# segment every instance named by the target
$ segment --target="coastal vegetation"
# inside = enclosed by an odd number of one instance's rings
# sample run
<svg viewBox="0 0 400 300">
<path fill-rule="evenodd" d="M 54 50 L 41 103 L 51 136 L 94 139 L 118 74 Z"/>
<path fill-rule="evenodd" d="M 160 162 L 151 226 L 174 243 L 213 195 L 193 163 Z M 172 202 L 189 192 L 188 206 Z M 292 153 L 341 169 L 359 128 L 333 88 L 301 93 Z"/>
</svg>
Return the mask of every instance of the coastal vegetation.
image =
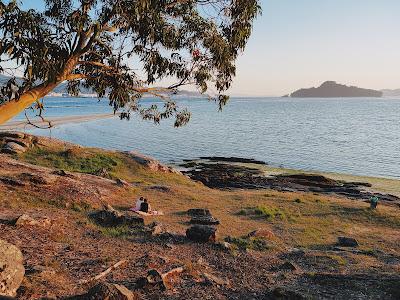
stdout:
<svg viewBox="0 0 400 300">
<path fill-rule="evenodd" d="M 399 248 L 400 225 L 399 206 L 381 203 L 377 210 L 369 210 L 369 203 L 340 196 L 308 192 L 286 192 L 267 189 L 213 189 L 175 172 L 153 170 L 135 160 L 126 153 L 83 147 L 38 137 L 35 143 L 24 153 L 10 155 L 0 154 L 0 197 L 2 238 L 17 245 L 22 249 L 26 263 L 27 273 L 19 293 L 21 299 L 34 299 L 45 296 L 51 287 L 51 295 L 59 297 L 87 291 L 86 286 L 78 284 L 123 259 L 128 261 L 126 266 L 107 277 L 109 281 L 120 283 L 142 295 L 154 295 L 155 290 L 146 291 L 135 287 L 131 280 L 144 275 L 150 267 L 167 271 L 181 265 L 186 270 L 185 275 L 173 288 L 178 298 L 183 295 L 194 298 L 226 294 L 238 299 L 254 294 L 262 296 L 277 287 L 296 291 L 305 297 L 312 291 L 326 294 L 335 282 L 330 276 L 341 276 L 342 280 L 354 281 L 354 285 L 337 289 L 342 296 L 361 291 L 357 282 L 375 285 L 385 282 L 389 300 L 398 292 L 392 278 L 399 270 L 400 255 Z M 164 215 L 145 218 L 145 226 L 132 227 L 125 225 L 108 227 L 94 222 L 89 215 L 108 204 L 126 214 L 138 196 L 147 196 L 153 208 L 163 211 Z M 193 208 L 207 208 L 218 221 L 216 242 L 203 244 L 188 242 L 184 237 L 189 221 L 186 211 Z M 21 214 L 27 214 L 39 221 L 49 219 L 52 226 L 11 226 L 9 221 Z M 200 283 L 204 272 L 218 277 L 220 284 L 213 284 L 204 292 Z M 355 238 L 359 246 L 354 248 L 341 247 L 338 243 L 339 236 Z M 377 281 L 370 272 L 372 268 L 383 272 Z M 147 232 L 160 225 L 161 234 L 153 236 Z M 286 274 L 274 284 L 268 282 L 280 274 Z M 327 280 L 328 284 L 314 284 L 318 279 Z M 239 270 L 247 279 L 245 284 L 238 274 Z M 371 189 L 382 191 L 372 183 Z M 105 168 L 108 173 L 96 173 Z M 313 279 L 305 284 L 303 278 Z"/>
<path fill-rule="evenodd" d="M 107 95 L 114 113 L 119 111 L 121 118 L 129 119 L 132 113 L 138 113 L 145 119 L 158 123 L 161 119 L 175 117 L 175 127 L 189 122 L 190 114 L 186 109 L 177 108 L 177 104 L 162 94 L 175 92 L 179 87 L 191 84 L 205 94 L 210 84 L 218 93 L 213 99 L 222 107 L 229 98 L 222 93 L 228 89 L 235 74 L 235 62 L 238 55 L 245 47 L 251 33 L 253 21 L 260 12 L 258 0 L 245 0 L 225 1 L 221 0 L 177 1 L 173 0 L 161 1 L 143 0 L 93 1 L 49 0 L 43 2 L 43 10 L 25 9 L 19 1 L 0 1 L 0 73 L 17 69 L 23 74 L 23 78 L 12 77 L 0 90 L 0 124 L 4 123 L 32 105 L 38 110 L 38 116 L 42 118 L 43 104 L 40 100 L 63 82 L 68 81 L 68 92 L 75 97 L 82 88 L 89 88 L 100 98 Z M 165 100 L 161 108 L 155 102 L 142 106 L 140 100 L 145 93 Z M 176 82 L 166 87 L 156 87 L 155 84 L 166 77 L 173 78 Z M 134 59 L 140 63 L 132 66 Z M 139 74 L 138 69 L 142 69 L 144 74 Z"/>
</svg>

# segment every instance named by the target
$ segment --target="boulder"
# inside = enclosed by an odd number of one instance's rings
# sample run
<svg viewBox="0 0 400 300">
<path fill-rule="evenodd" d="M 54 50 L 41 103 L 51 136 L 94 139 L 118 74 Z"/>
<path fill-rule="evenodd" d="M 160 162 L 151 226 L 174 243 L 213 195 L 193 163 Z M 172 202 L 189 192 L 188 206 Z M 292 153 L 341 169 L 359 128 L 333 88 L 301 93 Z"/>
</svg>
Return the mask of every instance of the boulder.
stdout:
<svg viewBox="0 0 400 300">
<path fill-rule="evenodd" d="M 39 225 L 39 223 L 34 219 L 28 215 L 27 214 L 23 214 L 16 218 L 13 223 L 14 223 L 15 226 L 32 226 Z"/>
<path fill-rule="evenodd" d="M 195 209 L 189 209 L 187 212 L 188 215 L 191 216 L 211 216 L 211 214 L 209 210 L 207 209 L 197 208 L 193 208 Z"/>
<path fill-rule="evenodd" d="M 164 291 L 172 287 L 176 284 L 177 279 L 181 276 L 185 269 L 182 267 L 177 267 L 165 273 L 161 273 L 154 269 L 149 270 L 146 277 L 139 278 L 136 282 L 136 289 L 152 290 L 157 289 Z"/>
<path fill-rule="evenodd" d="M 100 210 L 89 214 L 89 217 L 93 219 L 97 223 L 102 226 L 108 227 L 112 227 L 125 225 L 130 226 L 144 225 L 144 219 L 136 215 L 121 212 L 116 210 L 109 205 L 102 210 Z"/>
<path fill-rule="evenodd" d="M 42 218 L 39 220 L 37 220 L 26 214 L 23 214 L 15 219 L 12 223 L 16 226 L 18 227 L 27 226 L 36 226 L 47 227 L 51 225 L 51 221 L 50 219 L 46 217 Z"/>
<path fill-rule="evenodd" d="M 0 181 L 4 183 L 5 184 L 12 186 L 24 186 L 26 185 L 25 182 L 22 181 L 15 178 L 4 176 L 0 176 Z"/>
<path fill-rule="evenodd" d="M 0 138 L 9 138 L 24 139 L 26 135 L 24 133 L 20 132 L 9 132 L 5 131 L 7 132 L 0 132 Z"/>
<path fill-rule="evenodd" d="M 218 286 L 229 285 L 229 281 L 218 277 L 209 273 L 204 272 L 202 275 L 203 275 L 204 279 L 206 284 L 213 285 L 215 285 L 214 284 Z"/>
<path fill-rule="evenodd" d="M 192 241 L 205 243 L 206 242 L 210 242 L 214 243 L 216 239 L 216 228 L 212 227 L 213 226 L 201 225 L 194 225 L 187 229 L 186 233 L 186 237 L 190 240 Z"/>
<path fill-rule="evenodd" d="M 221 223 L 217 219 L 211 216 L 195 216 L 197 217 L 193 217 L 190 221 L 190 224 L 209 225 L 218 225 Z"/>
<path fill-rule="evenodd" d="M 17 289 L 19 288 L 24 277 L 25 271 L 23 264 L 23 257 L 21 251 L 15 246 L 5 241 L 0 239 L 0 296 L 8 296 L 15 297 Z"/>
<path fill-rule="evenodd" d="M 339 238 L 338 236 L 338 246 L 347 247 L 358 247 L 359 245 L 358 241 L 356 239 L 349 237 L 340 236 Z"/>
<path fill-rule="evenodd" d="M 8 142 L 3 146 L 2 151 L 4 153 L 13 154 L 17 154 L 22 153 L 26 151 L 26 148 L 22 146 L 21 145 L 14 142 Z"/>
<path fill-rule="evenodd" d="M 161 273 L 154 269 L 152 269 L 147 272 L 147 276 L 139 278 L 136 282 L 136 289 L 143 289 L 152 290 L 156 288 L 161 290 L 164 291 L 166 290 L 166 286 L 164 283 L 163 278 Z"/>
<path fill-rule="evenodd" d="M 267 229 L 258 229 L 253 231 L 248 234 L 248 237 L 254 237 L 259 238 L 270 239 L 274 237 L 275 236 L 273 232 Z"/>
<path fill-rule="evenodd" d="M 119 178 L 116 179 L 116 184 L 121 187 L 128 186 L 129 186 L 129 183 L 126 181 Z"/>
<path fill-rule="evenodd" d="M 47 179 L 44 177 L 40 175 L 31 173 L 22 173 L 17 177 L 22 180 L 32 182 L 30 183 L 41 185 L 45 185 L 49 183 Z"/>
<path fill-rule="evenodd" d="M 29 148 L 31 146 L 31 142 L 32 141 L 23 139 L 17 138 L 5 138 L 4 140 L 6 143 L 11 142 L 18 144 L 23 147 L 25 148 Z"/>
<path fill-rule="evenodd" d="M 162 164 L 158 161 L 150 157 L 144 155 L 140 153 L 132 151 L 128 152 L 126 152 L 132 160 L 136 161 L 136 162 L 145 167 L 153 171 L 157 171 L 165 173 L 174 173 L 181 174 L 180 172 L 170 167 L 166 166 Z"/>
<path fill-rule="evenodd" d="M 129 290 L 124 286 L 105 282 L 101 282 L 91 288 L 86 294 L 67 298 L 67 299 L 72 300 L 129 300 L 139 300 L 140 298 L 138 295 Z"/>
</svg>

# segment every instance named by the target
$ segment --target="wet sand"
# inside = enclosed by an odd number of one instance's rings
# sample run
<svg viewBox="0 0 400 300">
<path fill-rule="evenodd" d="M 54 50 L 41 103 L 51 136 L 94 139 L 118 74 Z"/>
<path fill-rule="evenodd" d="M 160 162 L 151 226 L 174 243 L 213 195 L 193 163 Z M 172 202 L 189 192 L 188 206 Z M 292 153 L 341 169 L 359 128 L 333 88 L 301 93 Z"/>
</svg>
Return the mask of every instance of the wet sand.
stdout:
<svg viewBox="0 0 400 300">
<path fill-rule="evenodd" d="M 78 123 L 91 121 L 101 119 L 109 118 L 114 117 L 118 117 L 111 113 L 107 114 L 99 114 L 79 116 L 74 116 L 56 117 L 47 119 L 52 122 L 51 123 L 53 127 L 59 125 L 70 123 Z M 35 127 L 29 124 L 28 124 L 27 120 L 23 119 L 25 120 L 10 121 L 3 125 L 0 125 L 0 130 L 7 131 L 16 130 L 31 129 Z M 46 128 L 48 125 L 48 123 L 39 121 L 40 120 L 35 120 L 34 125 Z"/>
</svg>

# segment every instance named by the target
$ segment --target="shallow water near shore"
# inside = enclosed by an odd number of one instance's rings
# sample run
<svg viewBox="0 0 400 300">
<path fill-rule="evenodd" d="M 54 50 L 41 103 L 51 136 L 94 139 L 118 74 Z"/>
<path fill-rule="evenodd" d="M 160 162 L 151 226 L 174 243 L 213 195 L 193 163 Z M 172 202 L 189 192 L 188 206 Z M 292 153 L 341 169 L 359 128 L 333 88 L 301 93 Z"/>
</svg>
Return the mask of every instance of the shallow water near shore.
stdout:
<svg viewBox="0 0 400 300">
<path fill-rule="evenodd" d="M 164 121 L 159 126 L 136 117 L 128 121 L 121 121 L 117 118 L 95 120 L 88 122 L 62 124 L 51 130 L 29 130 L 34 134 L 51 136 L 83 145 L 121 150 L 136 150 L 156 158 L 165 163 L 172 163 L 204 156 L 233 156 L 258 159 L 266 162 L 271 165 L 288 168 L 391 178 L 400 178 L 400 99 L 387 99 L 383 98 L 371 99 L 364 98 L 326 99 L 256 98 L 233 98 L 223 110 L 219 113 L 216 105 L 204 99 L 177 100 L 180 106 L 189 108 L 193 115 L 190 123 L 182 128 L 173 128 L 173 120 Z M 110 112 L 107 100 L 77 98 L 73 99 L 52 97 L 45 100 L 48 106 L 47 117 L 55 117 Z"/>
</svg>

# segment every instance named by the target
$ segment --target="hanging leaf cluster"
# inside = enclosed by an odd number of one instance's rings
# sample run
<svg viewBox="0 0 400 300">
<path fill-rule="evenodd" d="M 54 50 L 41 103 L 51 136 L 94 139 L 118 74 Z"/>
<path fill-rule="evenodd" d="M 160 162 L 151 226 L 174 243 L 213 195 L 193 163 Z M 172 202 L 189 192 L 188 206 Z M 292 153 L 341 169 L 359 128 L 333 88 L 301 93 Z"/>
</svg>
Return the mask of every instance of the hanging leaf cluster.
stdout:
<svg viewBox="0 0 400 300">
<path fill-rule="evenodd" d="M 181 110 L 171 99 L 164 97 L 168 93 L 176 93 L 177 89 L 185 85 L 195 85 L 201 93 L 205 93 L 210 89 L 214 89 L 218 95 L 215 99 L 221 109 L 228 99 L 223 93 L 229 88 L 236 71 L 235 62 L 239 54 L 243 51 L 250 36 L 254 19 L 261 11 L 258 0 L 44 0 L 43 11 L 24 10 L 19 1 L 0 1 L 0 73 L 9 74 L 10 69 L 16 69 L 23 73 L 22 79 L 12 78 L 0 88 L 0 101 L 5 102 L 14 100 L 38 86 L 43 86 L 46 93 L 61 82 L 68 81 L 68 92 L 73 95 L 79 94 L 81 88 L 89 88 L 100 97 L 107 96 L 114 112 L 119 112 L 121 117 L 129 120 L 131 113 L 138 113 L 145 119 L 157 122 L 175 116 L 175 126 L 186 124 L 190 118 L 190 113 L 186 109 Z M 146 93 L 164 100 L 164 105 L 153 103 L 145 107 L 140 98 Z M 175 83 L 163 88 L 157 87 L 157 83 L 166 78 L 172 78 Z"/>
</svg>

